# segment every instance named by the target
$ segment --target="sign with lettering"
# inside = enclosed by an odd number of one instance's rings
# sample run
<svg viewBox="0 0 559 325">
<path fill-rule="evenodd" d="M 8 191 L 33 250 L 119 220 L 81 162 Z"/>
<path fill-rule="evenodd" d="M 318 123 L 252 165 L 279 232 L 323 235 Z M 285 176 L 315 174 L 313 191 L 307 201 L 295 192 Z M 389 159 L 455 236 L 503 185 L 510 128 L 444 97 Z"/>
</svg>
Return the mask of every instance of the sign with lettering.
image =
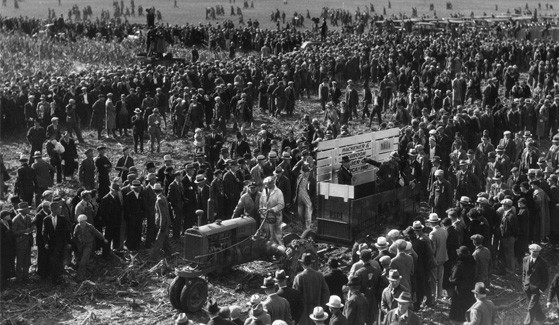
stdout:
<svg viewBox="0 0 559 325">
<path fill-rule="evenodd" d="M 370 164 L 363 161 L 366 157 L 380 162 L 385 161 L 391 151 L 397 150 L 398 144 L 399 129 L 394 128 L 392 129 L 374 132 L 320 142 L 317 149 L 317 182 L 326 182 L 337 183 L 337 179 L 336 174 L 341 165 L 342 157 L 347 156 L 350 161 L 350 169 L 354 177 L 352 185 L 357 185 L 370 182 L 376 180 L 376 168 Z"/>
</svg>

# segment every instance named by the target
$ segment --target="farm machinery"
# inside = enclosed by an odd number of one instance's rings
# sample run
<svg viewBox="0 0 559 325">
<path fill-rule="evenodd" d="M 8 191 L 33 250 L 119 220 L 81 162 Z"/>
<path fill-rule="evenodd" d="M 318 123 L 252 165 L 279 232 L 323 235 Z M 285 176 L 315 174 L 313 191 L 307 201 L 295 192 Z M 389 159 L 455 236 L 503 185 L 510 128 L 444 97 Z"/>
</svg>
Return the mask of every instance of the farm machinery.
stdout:
<svg viewBox="0 0 559 325">
<path fill-rule="evenodd" d="M 222 274 L 234 266 L 253 261 L 275 258 L 279 267 L 284 269 L 292 278 L 300 270 L 298 260 L 303 253 L 310 253 L 315 255 L 315 261 L 319 260 L 313 243 L 292 233 L 287 234 L 283 237 L 284 245 L 278 245 L 269 241 L 265 236 L 261 236 L 258 225 L 254 218 L 246 216 L 240 217 L 227 220 L 217 220 L 212 223 L 191 228 L 185 232 L 184 247 L 184 256 L 187 261 L 187 265 L 174 271 L 176 275 L 169 288 L 169 297 L 173 307 L 184 312 L 196 312 L 202 309 L 208 297 L 208 283 L 203 277 L 208 274 Z"/>
</svg>

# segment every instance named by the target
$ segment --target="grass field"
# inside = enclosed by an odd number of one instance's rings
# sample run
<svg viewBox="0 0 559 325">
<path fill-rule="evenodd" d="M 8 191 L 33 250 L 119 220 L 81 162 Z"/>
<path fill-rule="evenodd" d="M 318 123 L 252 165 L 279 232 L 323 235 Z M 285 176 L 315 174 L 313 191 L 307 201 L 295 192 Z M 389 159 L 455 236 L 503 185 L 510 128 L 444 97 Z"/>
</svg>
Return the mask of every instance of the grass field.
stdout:
<svg viewBox="0 0 559 325">
<path fill-rule="evenodd" d="M 249 19 L 258 19 L 264 28 L 275 28 L 274 24 L 270 20 L 270 13 L 276 9 L 286 12 L 287 17 L 291 17 L 295 11 L 305 14 L 308 8 L 312 17 L 318 16 L 323 7 L 336 8 L 344 8 L 353 12 L 359 7 L 363 10 L 372 3 L 377 13 L 382 14 L 384 7 L 388 15 L 404 13 L 410 16 L 413 7 L 417 8 L 419 16 L 426 14 L 433 17 L 433 12 L 429 12 L 429 4 L 434 4 L 438 17 L 447 17 L 457 12 L 469 15 L 472 10 L 475 15 L 488 14 L 503 14 L 516 8 L 524 8 L 527 2 L 526 0 L 501 0 L 485 1 L 481 0 L 461 1 L 452 1 L 453 11 L 446 9 L 446 0 L 391 0 L 391 8 L 388 8 L 388 0 L 378 1 L 356 0 L 341 1 L 337 0 L 288 0 L 286 5 L 282 0 L 254 0 L 254 9 L 243 10 L 245 21 Z M 230 5 L 243 7 L 243 0 L 236 0 L 235 4 L 230 4 L 229 0 L 213 1 L 177 0 L 178 8 L 174 8 L 174 0 L 151 1 L 145 0 L 135 0 L 135 6 L 141 5 L 145 8 L 153 6 L 162 13 L 163 22 L 173 24 L 196 23 L 205 23 L 205 8 L 219 4 L 224 6 L 226 15 L 218 20 L 229 19 Z M 23 0 L 19 2 L 19 9 L 15 9 L 13 0 L 8 0 L 7 7 L 0 7 L 0 16 L 23 16 L 47 18 L 48 8 L 54 8 L 57 15 L 63 14 L 67 18 L 68 9 L 76 3 L 81 9 L 86 5 L 91 5 L 94 16 L 98 16 L 102 9 L 113 11 L 112 6 L 113 0 L 61 0 L 61 6 L 58 5 L 58 0 Z M 557 10 L 546 10 L 545 2 L 541 2 L 541 10 L 537 11 L 543 14 L 555 14 Z M 145 22 L 145 17 L 130 17 L 130 22 Z M 538 1 L 528 1 L 530 9 L 538 8 Z M 130 0 L 124 0 L 125 7 L 130 6 Z M 233 16 L 234 23 L 238 22 L 238 17 Z M 554 9 L 559 9 L 559 4 L 556 4 Z"/>
</svg>

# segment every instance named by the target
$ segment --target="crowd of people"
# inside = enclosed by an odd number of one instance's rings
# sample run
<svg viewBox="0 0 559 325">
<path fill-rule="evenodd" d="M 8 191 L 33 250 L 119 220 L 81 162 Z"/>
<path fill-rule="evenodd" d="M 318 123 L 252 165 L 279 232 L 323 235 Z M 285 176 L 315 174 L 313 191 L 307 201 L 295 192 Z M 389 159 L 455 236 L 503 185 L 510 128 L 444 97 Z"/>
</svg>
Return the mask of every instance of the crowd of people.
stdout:
<svg viewBox="0 0 559 325">
<path fill-rule="evenodd" d="M 269 239 L 281 246 L 281 222 L 299 222 L 310 229 L 316 216 L 316 167 L 314 150 L 320 141 L 348 136 L 364 124 L 366 128 L 401 128 L 399 147 L 387 161 L 364 160 L 377 167 L 377 188 L 382 191 L 412 185 L 432 211 L 367 243 L 365 239 L 355 244 L 351 271 L 343 275 L 338 258 L 329 261 L 330 273 L 324 276 L 312 268 L 312 256 L 300 259 L 305 270 L 293 279 L 293 291 L 289 292 L 282 270 L 264 279 L 264 296 L 251 296 L 248 324 L 294 323 L 321 324 L 330 317 L 330 324 L 420 323 L 416 311 L 450 301 L 449 320 L 461 324 L 495 324 L 496 308 L 486 297 L 491 288 L 491 273 L 515 279 L 519 273 L 529 302 L 525 324 L 537 324 L 546 318 L 539 301 L 549 284 L 548 265 L 539 254 L 543 247 L 552 249 L 558 244 L 559 92 L 557 81 L 558 43 L 545 40 L 518 40 L 503 37 L 503 29 L 448 31 L 439 34 L 423 35 L 403 30 L 376 28 L 365 34 L 347 34 L 339 31 L 301 32 L 293 29 L 272 31 L 233 27 L 231 37 L 222 39 L 229 47 L 257 49 L 258 55 L 230 55 L 228 59 L 202 62 L 194 49 L 189 62 L 165 66 L 132 64 L 63 75 L 50 74 L 18 75 L 5 79 L 1 99 L 3 133 L 25 129 L 30 151 L 19 158 L 20 166 L 14 173 L 3 173 L 4 179 L 16 178 L 0 217 L 2 236 L 2 282 L 14 277 L 20 282 L 29 282 L 32 244 L 37 245 L 37 275 L 61 283 L 65 264 L 75 265 L 79 280 L 87 278 L 87 265 L 95 250 L 107 257 L 114 251 L 148 249 L 153 262 L 173 252 L 168 238 L 178 239 L 192 226 L 243 215 L 264 223 Z M 265 114 L 277 121 L 300 113 L 301 100 L 307 98 L 322 114 L 312 117 L 306 114 L 289 130 L 279 130 L 272 125 L 253 126 L 257 114 Z M 91 147 L 81 134 L 88 128 L 100 139 L 133 140 L 133 146 L 123 148 L 121 157 L 107 157 L 107 146 Z M 163 136 L 185 137 L 189 159 L 178 162 L 171 154 L 160 155 Z M 220 309 L 214 302 L 208 309 L 214 325 L 238 313 L 238 308 Z M 353 181 L 350 157 L 343 157 L 336 182 L 351 185 Z M 322 33 L 329 44 L 298 50 L 305 37 Z M 52 190 L 54 186 L 76 176 L 80 187 L 75 193 Z M 137 165 L 131 152 L 142 154 L 148 136 L 150 154 L 144 166 Z M 548 292 L 548 308 L 559 290 L 557 277 Z M 282 218 L 289 210 L 295 216 L 290 220 Z M 209 32 L 213 27 L 199 26 L 200 31 Z M 189 322 L 184 314 L 177 321 Z M 73 251 L 73 262 L 66 256 Z"/>
</svg>

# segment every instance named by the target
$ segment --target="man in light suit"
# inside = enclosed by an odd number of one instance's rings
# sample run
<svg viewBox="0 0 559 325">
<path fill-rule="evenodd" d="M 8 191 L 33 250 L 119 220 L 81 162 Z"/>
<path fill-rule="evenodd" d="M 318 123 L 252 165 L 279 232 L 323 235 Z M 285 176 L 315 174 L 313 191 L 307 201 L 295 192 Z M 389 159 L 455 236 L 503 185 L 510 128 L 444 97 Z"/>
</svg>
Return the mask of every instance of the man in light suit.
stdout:
<svg viewBox="0 0 559 325">
<path fill-rule="evenodd" d="M 395 243 L 397 250 L 397 255 L 391 260 L 390 267 L 391 270 L 397 270 L 401 276 L 401 284 L 407 288 L 411 288 L 411 279 L 414 272 L 414 264 L 413 257 L 406 253 L 407 242 L 402 239 L 398 239 Z"/>
<path fill-rule="evenodd" d="M 430 277 L 431 294 L 434 296 L 435 300 L 442 298 L 442 287 L 444 275 L 444 264 L 448 259 L 448 255 L 446 245 L 448 234 L 446 229 L 439 226 L 440 219 L 436 213 L 431 213 L 426 223 L 433 229 L 429 235 L 429 239 L 431 240 L 433 250 L 435 258 L 435 263 L 436 265 L 432 270 Z"/>
<path fill-rule="evenodd" d="M 483 282 L 479 282 L 475 284 L 475 287 L 473 291 L 476 301 L 468 310 L 466 314 L 467 321 L 462 325 L 474 325 L 497 324 L 497 309 L 492 301 L 486 298 L 487 290 Z"/>
<path fill-rule="evenodd" d="M 299 322 L 299 325 L 313 325 L 313 323 L 309 317 L 315 307 L 325 305 L 328 300 L 330 295 L 328 286 L 321 272 L 319 272 L 313 269 L 312 264 L 314 263 L 313 256 L 309 253 L 303 253 L 300 261 L 304 270 L 295 276 L 293 284 L 293 288 L 301 292 L 303 299 L 303 309 L 302 316 Z"/>
<path fill-rule="evenodd" d="M 282 211 L 284 207 L 284 201 L 283 194 L 280 189 L 276 187 L 274 177 L 266 177 L 263 182 L 264 188 L 260 198 L 259 208 L 262 212 L 266 219 L 264 227 L 269 236 L 270 240 L 278 245 L 283 245 L 281 225 L 282 221 Z"/>
<path fill-rule="evenodd" d="M 53 284 L 60 284 L 63 282 L 64 266 L 64 251 L 70 249 L 71 233 L 72 231 L 70 221 L 61 215 L 62 198 L 56 196 L 51 204 L 51 214 L 43 220 L 43 236 L 45 244 L 45 248 L 49 251 L 50 263 L 51 268 L 50 273 L 52 277 Z"/>
<path fill-rule="evenodd" d="M 523 288 L 528 297 L 529 302 L 528 307 L 528 311 L 523 324 L 539 324 L 545 320 L 545 316 L 540 305 L 540 296 L 546 289 L 548 285 L 548 267 L 547 263 L 543 258 L 539 257 L 542 248 L 536 244 L 531 244 L 529 247 L 530 255 L 523 258 L 522 278 Z"/>
<path fill-rule="evenodd" d="M 284 298 L 278 295 L 276 291 L 274 279 L 270 276 L 265 278 L 262 286 L 261 287 L 264 291 L 268 297 L 262 302 L 264 308 L 269 314 L 273 323 L 276 320 L 282 320 L 287 323 L 290 324 L 292 320 L 291 315 L 290 305 L 288 301 Z"/>
</svg>

